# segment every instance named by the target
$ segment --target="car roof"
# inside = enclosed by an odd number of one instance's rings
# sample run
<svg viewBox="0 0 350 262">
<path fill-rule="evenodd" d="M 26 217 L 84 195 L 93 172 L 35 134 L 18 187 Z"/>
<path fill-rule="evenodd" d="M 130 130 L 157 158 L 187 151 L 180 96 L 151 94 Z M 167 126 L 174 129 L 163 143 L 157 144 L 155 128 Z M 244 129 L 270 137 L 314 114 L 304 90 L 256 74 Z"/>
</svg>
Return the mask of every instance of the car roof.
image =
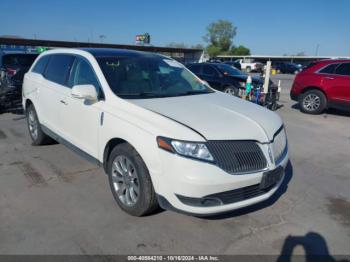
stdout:
<svg viewBox="0 0 350 262">
<path fill-rule="evenodd" d="M 315 63 L 322 63 L 326 64 L 335 63 L 339 63 L 350 62 L 350 59 L 323 59 L 325 60 L 320 60 Z"/>
<path fill-rule="evenodd" d="M 202 63 L 189 63 L 189 65 L 211 65 L 216 66 L 224 63 L 209 62 L 204 62 Z"/>
<path fill-rule="evenodd" d="M 104 48 L 103 48 L 82 48 L 78 50 L 82 50 L 87 52 L 91 54 L 95 57 L 112 56 L 131 56 L 129 57 L 135 56 L 133 57 L 142 56 L 161 56 L 161 55 L 154 53 L 125 49 Z"/>
</svg>

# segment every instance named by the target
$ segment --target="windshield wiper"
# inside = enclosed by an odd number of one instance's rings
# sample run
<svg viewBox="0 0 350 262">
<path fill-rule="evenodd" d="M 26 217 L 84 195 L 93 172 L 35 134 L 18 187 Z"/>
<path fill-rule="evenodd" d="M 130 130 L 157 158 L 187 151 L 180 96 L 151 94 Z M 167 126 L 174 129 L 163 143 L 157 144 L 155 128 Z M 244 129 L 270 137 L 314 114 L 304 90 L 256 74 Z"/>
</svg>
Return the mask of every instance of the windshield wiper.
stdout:
<svg viewBox="0 0 350 262">
<path fill-rule="evenodd" d="M 158 97 L 163 96 L 162 94 L 151 92 L 142 92 L 138 93 L 122 93 L 117 95 L 122 96 L 139 97 Z"/>
</svg>

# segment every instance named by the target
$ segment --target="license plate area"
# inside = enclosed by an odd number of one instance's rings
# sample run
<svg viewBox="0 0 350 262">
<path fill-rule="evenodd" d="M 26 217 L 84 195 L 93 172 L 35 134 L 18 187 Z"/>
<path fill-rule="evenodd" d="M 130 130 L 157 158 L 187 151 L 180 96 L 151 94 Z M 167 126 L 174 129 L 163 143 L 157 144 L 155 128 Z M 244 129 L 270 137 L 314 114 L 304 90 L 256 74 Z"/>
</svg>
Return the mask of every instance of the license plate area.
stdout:
<svg viewBox="0 0 350 262">
<path fill-rule="evenodd" d="M 281 179 L 284 173 L 284 168 L 280 166 L 275 169 L 274 170 L 263 173 L 263 176 L 260 185 L 260 189 L 267 189 L 277 184 Z"/>
</svg>

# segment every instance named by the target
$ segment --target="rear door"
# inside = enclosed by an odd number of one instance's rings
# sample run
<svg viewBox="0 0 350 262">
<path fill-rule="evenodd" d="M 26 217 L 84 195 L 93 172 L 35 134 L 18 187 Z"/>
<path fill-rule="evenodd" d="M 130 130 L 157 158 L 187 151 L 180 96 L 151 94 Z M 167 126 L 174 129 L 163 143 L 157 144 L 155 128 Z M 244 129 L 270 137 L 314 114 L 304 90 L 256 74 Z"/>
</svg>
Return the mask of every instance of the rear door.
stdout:
<svg viewBox="0 0 350 262">
<path fill-rule="evenodd" d="M 191 65 L 188 67 L 190 71 L 200 78 L 201 78 L 201 65 L 199 64 L 195 64 Z"/>
<path fill-rule="evenodd" d="M 202 79 L 208 82 L 211 87 L 217 89 L 217 90 L 221 90 L 221 81 L 220 74 L 217 69 L 210 65 L 202 65 L 202 69 L 201 78 Z"/>
<path fill-rule="evenodd" d="M 72 55 L 60 54 L 53 54 L 55 55 L 50 55 L 50 59 L 44 73 L 44 80 L 40 89 L 39 95 L 39 99 L 38 99 L 40 111 L 39 115 L 41 123 L 62 137 L 62 124 L 61 119 L 59 116 L 62 109 L 65 103 L 63 99 L 71 91 L 67 86 L 67 81 L 69 74 L 74 58 Z"/>
</svg>

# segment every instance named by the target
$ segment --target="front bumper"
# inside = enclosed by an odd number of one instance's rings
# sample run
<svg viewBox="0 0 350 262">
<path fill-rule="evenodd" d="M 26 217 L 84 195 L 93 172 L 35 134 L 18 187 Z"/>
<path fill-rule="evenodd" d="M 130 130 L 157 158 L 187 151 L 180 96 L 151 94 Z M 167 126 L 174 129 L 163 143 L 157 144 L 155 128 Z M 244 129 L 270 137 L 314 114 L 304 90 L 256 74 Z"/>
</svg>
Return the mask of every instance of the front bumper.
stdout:
<svg viewBox="0 0 350 262">
<path fill-rule="evenodd" d="M 290 95 L 291 100 L 296 101 L 298 101 L 298 94 L 297 94 L 292 91 L 291 90 Z"/>
<path fill-rule="evenodd" d="M 288 161 L 288 151 L 278 165 L 268 161 L 268 169 L 257 172 L 241 175 L 233 175 L 212 164 L 189 159 L 160 150 L 159 154 L 163 163 L 162 174 L 158 174 L 156 181 L 153 181 L 162 207 L 166 209 L 170 209 L 196 215 L 211 215 L 230 211 L 252 205 L 265 200 L 272 196 L 282 184 L 284 177 L 284 172 L 281 179 L 275 184 L 263 192 L 260 192 L 247 198 L 236 199 L 232 203 L 216 201 L 208 202 L 203 205 L 197 205 L 196 200 L 208 199 L 209 196 L 231 193 L 233 198 L 237 192 L 248 190 L 257 190 L 264 174 L 268 170 L 273 170 L 279 167 L 286 168 Z"/>
</svg>

